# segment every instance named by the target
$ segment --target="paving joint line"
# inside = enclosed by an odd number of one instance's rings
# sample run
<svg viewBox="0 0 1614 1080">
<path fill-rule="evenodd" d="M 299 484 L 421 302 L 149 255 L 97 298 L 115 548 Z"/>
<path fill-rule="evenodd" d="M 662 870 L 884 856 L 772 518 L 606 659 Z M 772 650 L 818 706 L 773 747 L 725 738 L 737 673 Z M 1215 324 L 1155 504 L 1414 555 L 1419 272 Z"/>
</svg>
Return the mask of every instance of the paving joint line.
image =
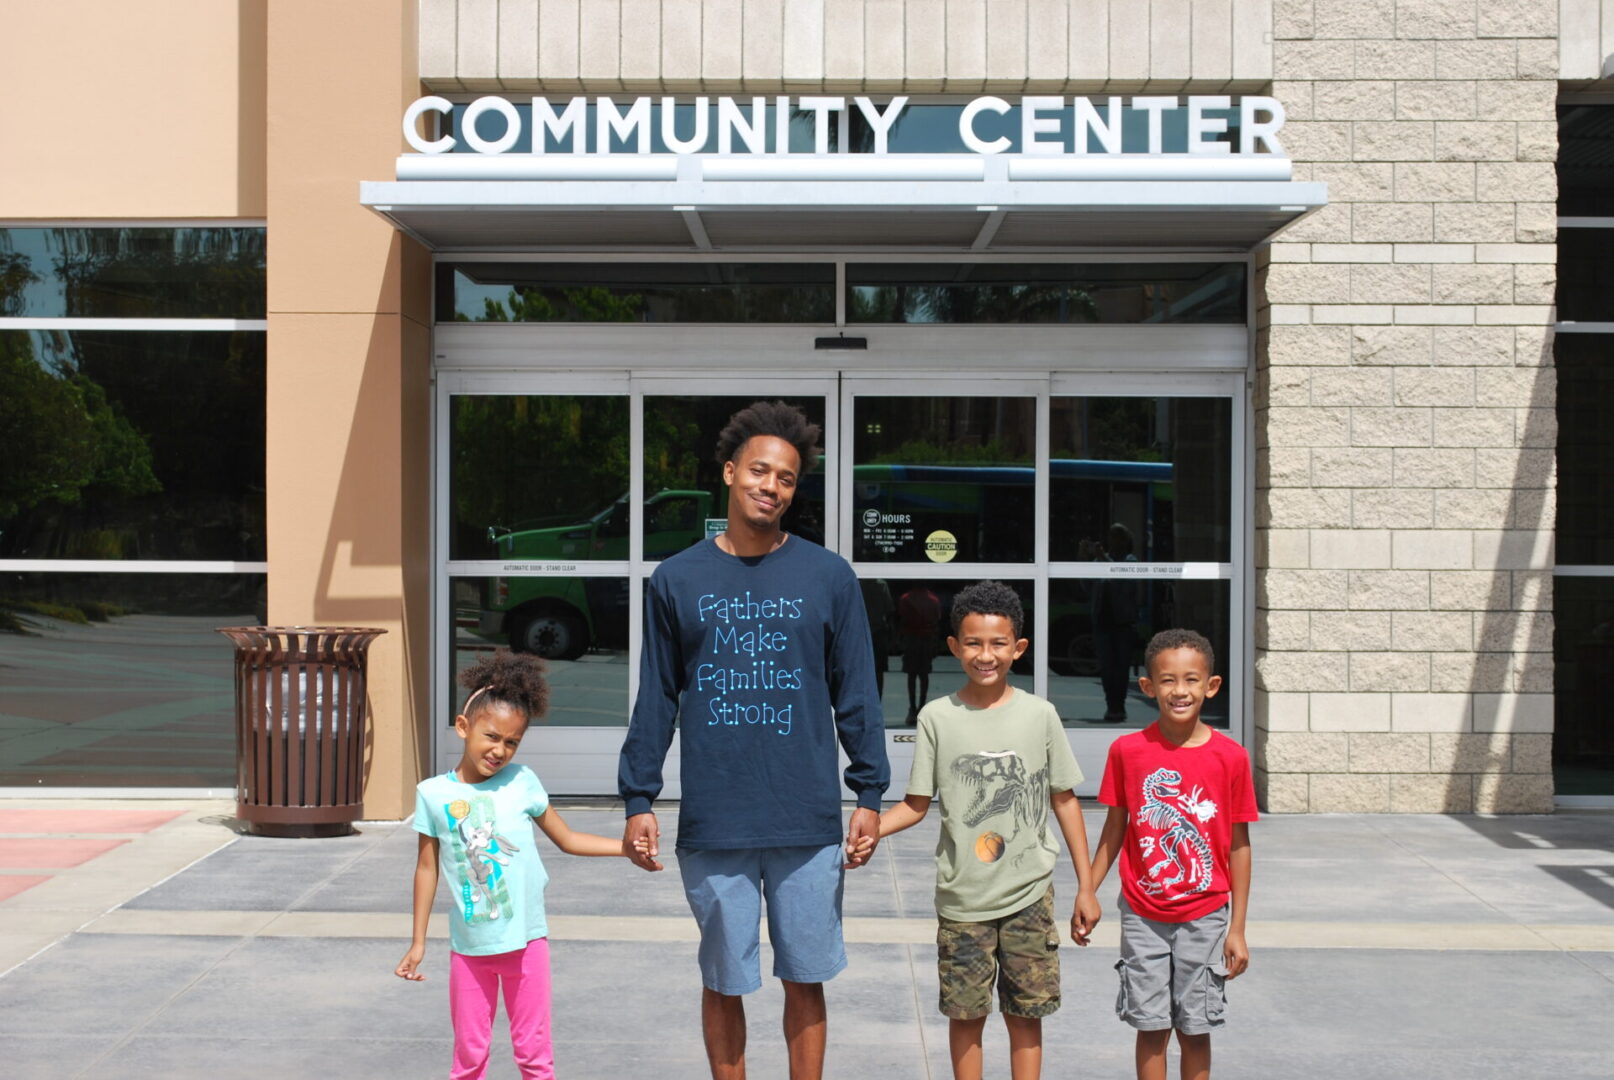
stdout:
<svg viewBox="0 0 1614 1080">
<path fill-rule="evenodd" d="M 1528 924 L 1519 921 L 1516 917 L 1487 900 L 1466 884 L 1455 877 L 1424 854 L 1410 848 L 1378 821 L 1369 821 L 1369 827 L 1394 846 L 1415 858 L 1487 909 L 1495 913 L 1505 922 L 1511 923 L 1533 936 L 1552 949 L 1561 952 L 1567 951 Z"/>
</svg>

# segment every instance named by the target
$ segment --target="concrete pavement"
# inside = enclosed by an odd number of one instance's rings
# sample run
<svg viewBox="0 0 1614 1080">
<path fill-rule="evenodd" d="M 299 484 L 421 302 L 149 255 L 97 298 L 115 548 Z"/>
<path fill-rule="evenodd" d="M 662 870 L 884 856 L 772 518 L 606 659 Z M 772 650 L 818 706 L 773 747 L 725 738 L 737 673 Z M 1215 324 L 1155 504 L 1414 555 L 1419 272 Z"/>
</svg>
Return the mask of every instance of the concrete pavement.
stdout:
<svg viewBox="0 0 1614 1080">
<path fill-rule="evenodd" d="M 19 865 L 38 844 L 3 858 L 0 874 L 35 880 L 0 903 L 0 1073 L 22 1078 L 433 1077 L 445 1075 L 452 1040 L 446 1007 L 446 930 L 436 924 L 423 984 L 407 984 L 390 973 L 407 944 L 414 833 L 407 824 L 365 824 L 355 837 L 305 842 L 237 836 L 223 804 L 97 803 L 74 809 L 180 811 L 144 831 L 94 834 L 124 841 L 66 868 Z M 1609 1077 L 1614 1047 L 1614 814 L 1568 811 L 1549 818 L 1272 816 L 1253 827 L 1252 970 L 1230 986 L 1230 1025 L 1216 1037 L 1217 1075 L 1248 1077 Z M 674 868 L 651 877 L 620 861 L 568 858 L 540 841 L 550 870 L 558 1075 L 569 1078 L 703 1078 L 693 932 Z M 935 821 L 885 841 L 871 866 L 848 877 L 845 902 L 851 967 L 829 985 L 831 1036 L 828 1077 L 947 1078 L 946 1020 L 937 1013 L 931 897 Z M 1091 949 L 1064 951 L 1065 1008 L 1045 1022 L 1046 1076 L 1130 1077 L 1131 1033 L 1114 1018 L 1114 876 L 1101 893 L 1108 917 Z M 777 983 L 749 998 L 751 1076 L 785 1077 Z M 0 805 L 0 835 L 82 841 L 92 834 L 35 832 L 41 822 L 6 810 L 63 809 L 68 803 L 40 800 Z M 563 812 L 574 827 L 610 834 L 619 828 L 620 810 L 583 805 Z M 988 1076 L 1006 1076 L 1005 1042 L 996 1023 L 988 1027 Z M 516 1071 L 497 1041 L 492 1077 L 514 1077 Z M 1068 867 L 1057 881 L 1062 909 L 1074 894 Z M 662 814 L 664 834 L 676 830 L 676 811 Z M 1103 809 L 1087 805 L 1094 835 Z M 128 829 L 147 818 L 108 821 Z"/>
</svg>

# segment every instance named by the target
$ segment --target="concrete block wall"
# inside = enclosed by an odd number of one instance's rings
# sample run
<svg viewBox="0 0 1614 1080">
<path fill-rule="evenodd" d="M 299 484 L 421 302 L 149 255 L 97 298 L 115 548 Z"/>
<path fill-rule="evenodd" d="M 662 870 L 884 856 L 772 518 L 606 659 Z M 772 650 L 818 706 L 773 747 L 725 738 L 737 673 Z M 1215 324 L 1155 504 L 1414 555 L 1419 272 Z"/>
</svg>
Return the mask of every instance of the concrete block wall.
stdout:
<svg viewBox="0 0 1614 1080">
<path fill-rule="evenodd" d="M 1256 753 L 1259 786 L 1270 811 L 1529 812 L 1551 810 L 1552 619 L 1555 429 L 1550 337 L 1555 283 L 1557 6 L 1537 0 L 1274 0 L 1274 91 L 1289 111 L 1283 138 L 1301 178 L 1328 182 L 1330 206 L 1280 236 L 1258 262 Z"/>
</svg>

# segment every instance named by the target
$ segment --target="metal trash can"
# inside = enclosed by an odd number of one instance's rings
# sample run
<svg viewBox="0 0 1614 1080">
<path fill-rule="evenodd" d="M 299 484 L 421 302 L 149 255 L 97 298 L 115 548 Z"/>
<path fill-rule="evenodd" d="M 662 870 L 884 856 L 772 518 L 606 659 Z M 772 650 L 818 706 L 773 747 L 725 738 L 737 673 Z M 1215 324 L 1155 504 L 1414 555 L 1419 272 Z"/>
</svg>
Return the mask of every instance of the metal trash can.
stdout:
<svg viewBox="0 0 1614 1080">
<path fill-rule="evenodd" d="M 237 815 L 254 834 L 283 837 L 322 837 L 347 835 L 363 811 L 367 652 L 372 640 L 387 631 L 381 629 L 320 626 L 254 626 L 217 629 L 235 643 Z"/>
</svg>

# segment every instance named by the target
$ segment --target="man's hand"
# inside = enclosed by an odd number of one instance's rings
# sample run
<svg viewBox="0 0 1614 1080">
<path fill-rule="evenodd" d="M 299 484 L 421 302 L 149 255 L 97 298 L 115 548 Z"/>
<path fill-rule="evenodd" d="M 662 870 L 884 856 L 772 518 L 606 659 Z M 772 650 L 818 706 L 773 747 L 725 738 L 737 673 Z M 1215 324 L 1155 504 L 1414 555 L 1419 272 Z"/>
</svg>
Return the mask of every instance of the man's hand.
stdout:
<svg viewBox="0 0 1614 1080">
<path fill-rule="evenodd" d="M 1227 979 L 1235 978 L 1247 970 L 1249 959 L 1248 949 L 1243 933 L 1229 931 L 1224 946 L 1224 964 L 1228 971 Z"/>
<path fill-rule="evenodd" d="M 626 821 L 623 838 L 625 853 L 634 864 L 648 871 L 659 871 L 664 867 L 657 859 L 659 852 L 659 826 L 653 811 L 630 816 Z"/>
<path fill-rule="evenodd" d="M 1102 918 L 1101 907 L 1095 894 L 1089 891 L 1078 892 L 1072 918 L 1071 931 L 1073 941 L 1079 946 L 1087 946 L 1092 932 Z"/>
<path fill-rule="evenodd" d="M 846 844 L 847 858 L 844 869 L 856 869 L 866 864 L 872 855 L 879 841 L 879 814 L 871 809 L 860 807 L 854 810 L 851 816 Z"/>
</svg>

